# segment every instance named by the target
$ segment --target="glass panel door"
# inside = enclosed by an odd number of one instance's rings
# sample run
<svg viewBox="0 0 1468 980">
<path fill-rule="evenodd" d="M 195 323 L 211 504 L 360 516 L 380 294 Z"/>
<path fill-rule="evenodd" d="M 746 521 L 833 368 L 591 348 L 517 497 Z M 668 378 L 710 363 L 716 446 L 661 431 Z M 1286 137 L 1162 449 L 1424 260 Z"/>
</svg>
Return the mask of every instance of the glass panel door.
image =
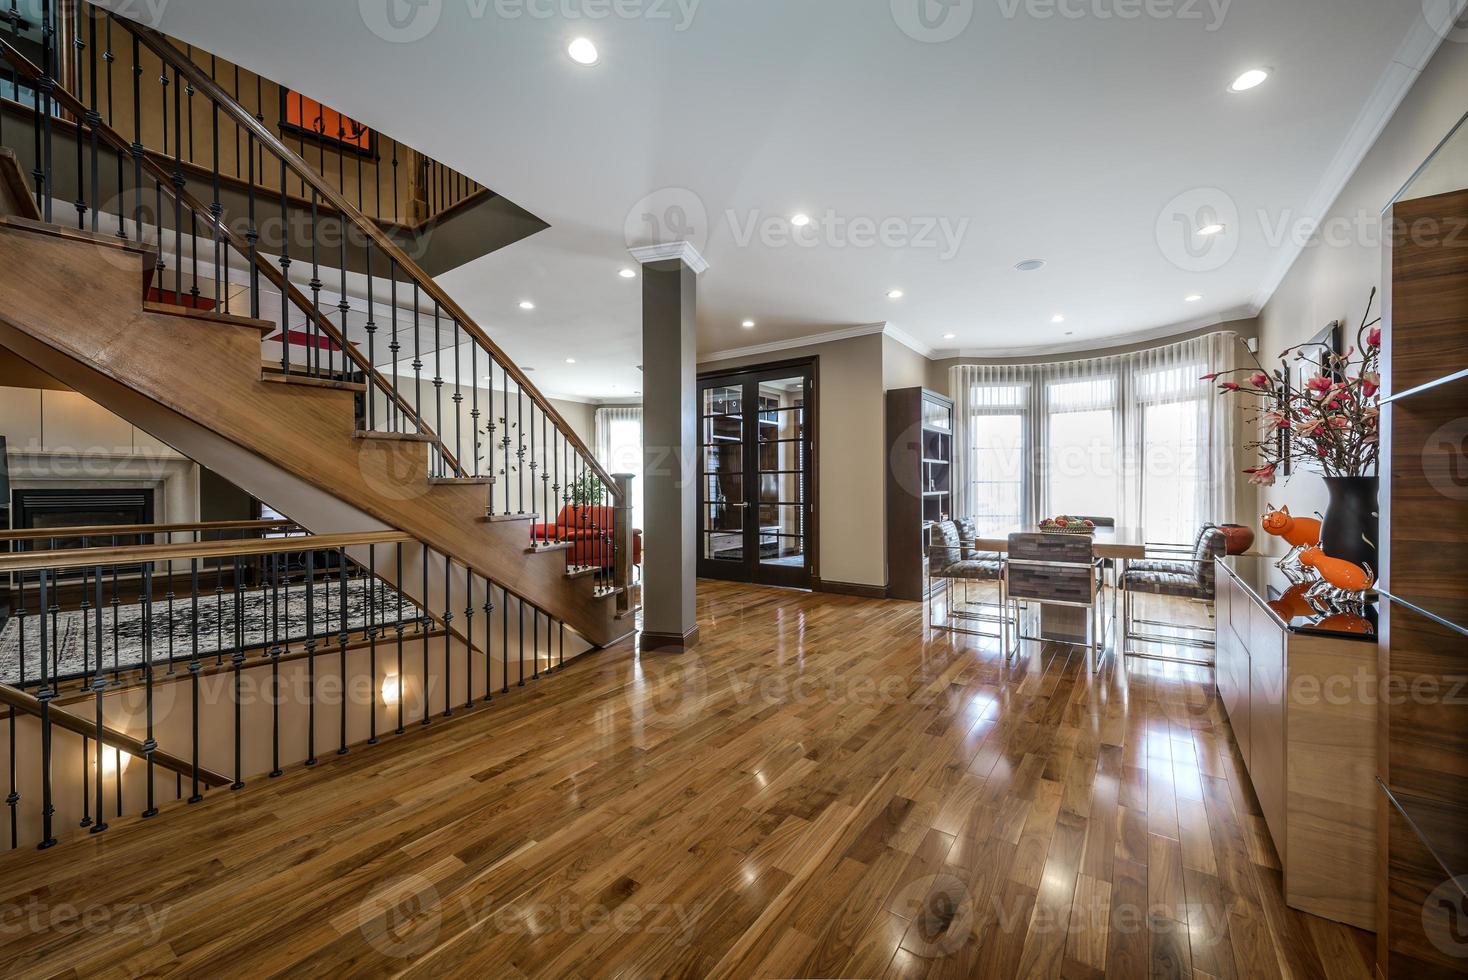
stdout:
<svg viewBox="0 0 1468 980">
<path fill-rule="evenodd" d="M 814 363 L 806 363 L 783 368 L 753 369 L 700 380 L 701 433 L 700 532 L 699 572 L 701 576 L 809 588 L 814 568 L 811 537 L 814 525 L 811 404 L 814 393 Z"/>
</svg>

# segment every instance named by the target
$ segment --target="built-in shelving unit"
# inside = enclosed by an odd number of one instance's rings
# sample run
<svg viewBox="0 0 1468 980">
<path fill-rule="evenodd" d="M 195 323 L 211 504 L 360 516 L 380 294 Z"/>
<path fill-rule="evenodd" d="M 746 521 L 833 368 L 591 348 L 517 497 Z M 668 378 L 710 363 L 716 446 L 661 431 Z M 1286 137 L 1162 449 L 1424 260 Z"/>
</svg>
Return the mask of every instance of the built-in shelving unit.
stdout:
<svg viewBox="0 0 1468 980">
<path fill-rule="evenodd" d="M 1412 235 L 1402 229 L 1462 227 L 1468 219 L 1468 189 L 1396 202 L 1389 213 L 1390 241 L 1383 356 L 1385 396 L 1382 405 L 1382 602 L 1378 662 L 1384 695 L 1380 700 L 1378 771 L 1380 835 L 1377 923 L 1378 973 L 1385 978 L 1468 976 L 1461 916 L 1468 903 L 1462 875 L 1468 874 L 1468 705 L 1458 688 L 1468 668 L 1468 487 L 1463 474 L 1468 398 L 1468 245 L 1453 236 Z"/>
<path fill-rule="evenodd" d="M 887 503 L 888 594 L 894 598 L 923 599 L 926 529 L 933 523 L 953 514 L 954 413 L 952 400 L 921 387 L 887 391 L 886 429 L 888 450 Z"/>
</svg>

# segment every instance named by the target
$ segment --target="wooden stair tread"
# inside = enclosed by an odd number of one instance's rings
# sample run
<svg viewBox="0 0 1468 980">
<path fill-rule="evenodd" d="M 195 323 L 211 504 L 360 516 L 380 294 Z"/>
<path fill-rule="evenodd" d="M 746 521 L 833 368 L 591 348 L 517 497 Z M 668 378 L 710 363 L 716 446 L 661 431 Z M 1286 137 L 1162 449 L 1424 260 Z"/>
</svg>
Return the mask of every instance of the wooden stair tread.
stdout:
<svg viewBox="0 0 1468 980">
<path fill-rule="evenodd" d="M 262 371 L 261 381 L 270 383 L 297 385 L 357 393 L 366 393 L 366 383 L 340 381 L 301 374 L 284 374 L 278 370 L 272 371 L 267 369 Z"/>
<path fill-rule="evenodd" d="M 137 245 L 130 240 L 119 238 L 115 235 L 51 224 L 38 220 L 9 215 L 0 215 L 0 225 L 13 228 L 137 254 L 143 256 L 150 264 L 156 261 L 156 253 L 148 248 Z"/>
<path fill-rule="evenodd" d="M 409 442 L 432 443 L 438 441 L 433 435 L 422 433 L 401 433 L 358 430 L 354 432 L 354 438 L 360 439 L 390 441 Z"/>
<path fill-rule="evenodd" d="M 572 546 L 572 542 L 551 542 L 549 543 L 535 543 L 525 549 L 527 554 L 549 553 L 554 552 L 570 550 Z"/>
<path fill-rule="evenodd" d="M 574 567 L 568 567 L 565 574 L 567 578 L 574 579 L 587 577 L 595 574 L 599 569 L 595 566 L 576 566 Z"/>
<path fill-rule="evenodd" d="M 275 330 L 276 326 L 268 321 L 210 310 L 201 310 L 189 307 L 152 301 L 145 301 L 143 307 L 145 311 L 156 314 L 183 317 L 227 325 L 245 327 L 261 332 L 262 336 Z"/>
<path fill-rule="evenodd" d="M 495 481 L 490 477 L 430 477 L 429 481 L 430 485 L 466 485 L 471 486 L 490 485 Z"/>
<path fill-rule="evenodd" d="M 539 514 L 497 514 L 480 516 L 476 520 L 481 523 L 493 523 L 523 521 L 532 521 L 539 520 Z"/>
<path fill-rule="evenodd" d="M 24 171 L 18 159 L 10 149 L 0 146 L 0 209 L 7 217 L 12 215 L 37 221 L 41 220 L 41 214 L 35 202 L 35 197 Z"/>
</svg>

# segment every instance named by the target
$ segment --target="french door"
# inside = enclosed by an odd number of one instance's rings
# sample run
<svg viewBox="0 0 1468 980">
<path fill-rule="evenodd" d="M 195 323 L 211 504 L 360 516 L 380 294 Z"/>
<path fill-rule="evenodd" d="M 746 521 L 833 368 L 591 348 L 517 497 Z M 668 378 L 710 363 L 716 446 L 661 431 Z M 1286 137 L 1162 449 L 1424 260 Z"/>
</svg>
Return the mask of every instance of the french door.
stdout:
<svg viewBox="0 0 1468 980">
<path fill-rule="evenodd" d="M 699 544 L 698 574 L 703 577 L 803 588 L 811 587 L 814 569 L 814 457 L 813 453 L 815 366 L 813 359 L 699 377 L 700 415 Z"/>
</svg>

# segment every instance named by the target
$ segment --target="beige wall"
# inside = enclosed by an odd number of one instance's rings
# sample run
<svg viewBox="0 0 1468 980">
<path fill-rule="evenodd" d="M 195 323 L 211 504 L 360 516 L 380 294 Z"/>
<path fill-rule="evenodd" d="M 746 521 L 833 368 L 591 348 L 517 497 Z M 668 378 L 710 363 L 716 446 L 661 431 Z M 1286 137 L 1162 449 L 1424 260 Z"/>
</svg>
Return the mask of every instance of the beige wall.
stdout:
<svg viewBox="0 0 1468 980">
<path fill-rule="evenodd" d="M 882 341 L 883 388 L 887 390 L 924 386 L 931 387 L 929 383 L 929 367 L 931 363 L 926 357 L 898 341 L 884 335 Z"/>
<path fill-rule="evenodd" d="M 817 395 L 818 525 L 818 573 L 823 581 L 886 587 L 883 441 L 883 336 L 875 334 L 785 350 L 773 353 L 699 363 L 700 374 L 812 356 L 818 357 Z"/>
<path fill-rule="evenodd" d="M 1377 236 L 1379 214 L 1468 108 L 1468 44 L 1445 43 L 1441 46 L 1327 214 L 1325 225 L 1367 229 L 1345 241 L 1333 235 L 1327 244 L 1313 243 L 1303 251 L 1259 316 L 1261 354 L 1272 359 L 1279 351 L 1304 341 L 1334 319 L 1359 324 L 1370 288 L 1383 285 L 1383 253 Z M 1295 514 L 1323 511 L 1328 500 L 1318 474 L 1297 471 L 1287 484 L 1257 490 L 1257 511 L 1261 513 L 1266 504 L 1288 505 Z M 1458 186 L 1468 183 L 1468 173 L 1460 172 Z M 1278 552 L 1277 542 L 1270 540 L 1264 545 Z"/>
</svg>

